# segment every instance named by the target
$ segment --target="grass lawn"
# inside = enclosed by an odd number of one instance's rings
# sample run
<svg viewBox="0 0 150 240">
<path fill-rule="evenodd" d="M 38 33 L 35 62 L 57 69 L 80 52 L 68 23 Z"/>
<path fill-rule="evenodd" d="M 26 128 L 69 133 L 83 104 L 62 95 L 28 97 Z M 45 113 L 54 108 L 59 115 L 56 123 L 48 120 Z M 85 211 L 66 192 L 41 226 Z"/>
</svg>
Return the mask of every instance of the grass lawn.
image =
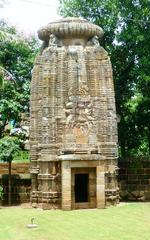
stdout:
<svg viewBox="0 0 150 240">
<path fill-rule="evenodd" d="M 0 240 L 150 240 L 150 203 L 129 203 L 121 206 L 113 207 L 107 209 L 97 210 L 87 210 L 65 211 L 58 210 L 46 211 L 41 210 L 37 209 L 24 209 L 20 207 L 16 207 L 4 208 L 0 209 Z M 30 221 L 31 217 L 35 217 L 35 223 L 39 225 L 37 229 L 29 229 L 25 227 Z"/>
</svg>

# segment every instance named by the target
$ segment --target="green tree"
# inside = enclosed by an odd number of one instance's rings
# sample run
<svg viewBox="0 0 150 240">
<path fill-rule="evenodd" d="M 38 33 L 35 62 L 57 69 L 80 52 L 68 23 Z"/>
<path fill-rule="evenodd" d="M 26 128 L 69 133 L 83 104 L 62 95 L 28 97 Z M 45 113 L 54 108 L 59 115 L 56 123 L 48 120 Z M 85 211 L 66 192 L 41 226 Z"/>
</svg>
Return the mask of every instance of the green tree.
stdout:
<svg viewBox="0 0 150 240">
<path fill-rule="evenodd" d="M 5 138 L 0 139 L 0 161 L 9 163 L 8 164 L 8 201 L 9 207 L 11 204 L 11 164 L 14 157 L 20 149 L 20 143 L 18 139 L 18 138 L 6 136 L 7 137 L 3 137 Z"/>
<path fill-rule="evenodd" d="M 95 0 L 94 2 L 90 0 L 60 0 L 60 13 L 64 16 L 76 16 L 83 17 L 99 25 L 104 29 L 105 33 L 103 41 L 100 42 L 109 53 L 111 57 L 113 67 L 115 87 L 117 112 L 120 117 L 120 123 L 118 124 L 118 128 L 120 151 L 121 155 L 124 156 L 131 154 L 136 154 L 140 148 L 144 156 L 146 153 L 143 147 L 142 149 L 143 144 L 149 148 L 149 154 L 150 152 L 150 141 L 149 143 L 150 136 L 149 132 L 150 128 L 149 123 L 150 123 L 149 119 L 150 115 L 149 110 L 150 99 L 148 95 L 150 88 L 150 80 L 149 76 L 150 62 L 150 54 L 149 50 L 150 46 L 150 1 L 146 0 L 119 0 L 121 1 L 113 0 Z"/>
<path fill-rule="evenodd" d="M 36 39 L 32 37 L 28 38 L 17 32 L 17 30 L 12 26 L 8 26 L 5 22 L 1 21 L 0 24 L 0 80 L 1 84 L 0 95 L 0 138 L 5 135 L 5 129 L 7 124 L 12 120 L 18 124 L 21 120 L 21 113 L 27 113 L 28 115 L 29 109 L 29 101 L 30 87 L 31 73 L 33 66 L 34 59 L 37 52 L 38 46 Z"/>
<path fill-rule="evenodd" d="M 20 150 L 24 147 L 23 140 L 25 140 L 25 135 L 22 131 L 17 137 L 10 136 L 9 122 L 13 120 L 17 126 L 19 125 L 22 119 L 22 114 L 26 114 L 29 115 L 29 101 L 30 87 L 31 73 L 33 66 L 34 59 L 37 52 L 38 47 L 38 43 L 36 39 L 32 37 L 26 37 L 22 34 L 18 32 L 14 27 L 9 25 L 3 21 L 0 21 L 0 87 L 0 150 L 0 161 L 8 162 L 8 201 L 11 206 L 11 164 L 14 157 Z"/>
</svg>

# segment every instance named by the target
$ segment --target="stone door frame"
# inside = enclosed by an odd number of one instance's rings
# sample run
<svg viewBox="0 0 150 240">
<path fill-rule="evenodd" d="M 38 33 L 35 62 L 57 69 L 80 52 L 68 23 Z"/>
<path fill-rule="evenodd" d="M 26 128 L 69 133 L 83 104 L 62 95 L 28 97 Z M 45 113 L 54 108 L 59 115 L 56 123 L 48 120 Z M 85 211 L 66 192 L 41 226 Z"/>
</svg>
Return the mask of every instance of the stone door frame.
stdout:
<svg viewBox="0 0 150 240">
<path fill-rule="evenodd" d="M 62 210 L 71 210 L 72 208 L 71 183 L 71 168 L 76 167 L 82 168 L 87 167 L 95 167 L 96 169 L 96 208 L 105 208 L 105 177 L 104 164 L 101 164 L 101 161 L 97 161 L 97 165 L 96 163 L 95 166 L 93 166 L 92 161 L 81 161 L 63 160 L 61 166 L 61 173 L 62 191 Z"/>
</svg>

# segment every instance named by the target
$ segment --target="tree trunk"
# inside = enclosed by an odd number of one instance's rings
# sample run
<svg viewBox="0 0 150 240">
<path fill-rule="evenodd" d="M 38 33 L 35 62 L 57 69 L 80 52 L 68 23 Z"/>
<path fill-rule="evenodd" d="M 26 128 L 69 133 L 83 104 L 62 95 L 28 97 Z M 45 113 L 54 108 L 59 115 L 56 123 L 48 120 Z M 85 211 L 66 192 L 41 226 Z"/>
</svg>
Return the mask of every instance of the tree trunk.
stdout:
<svg viewBox="0 0 150 240">
<path fill-rule="evenodd" d="M 150 127 L 148 127 L 148 152 L 150 156 Z"/>
<path fill-rule="evenodd" d="M 9 172 L 8 175 L 9 173 L 8 178 L 8 205 L 11 206 L 11 161 L 9 161 L 8 164 L 9 170 Z"/>
</svg>

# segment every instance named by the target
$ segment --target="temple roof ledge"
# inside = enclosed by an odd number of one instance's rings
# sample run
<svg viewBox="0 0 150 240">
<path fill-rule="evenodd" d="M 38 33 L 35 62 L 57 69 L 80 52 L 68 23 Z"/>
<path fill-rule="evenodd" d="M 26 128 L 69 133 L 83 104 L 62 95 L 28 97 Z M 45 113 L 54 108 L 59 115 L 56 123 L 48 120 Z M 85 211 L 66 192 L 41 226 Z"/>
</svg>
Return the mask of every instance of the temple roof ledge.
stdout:
<svg viewBox="0 0 150 240">
<path fill-rule="evenodd" d="M 87 154 L 68 154 L 64 155 L 59 155 L 57 158 L 58 160 L 63 161 L 69 161 L 67 160 L 72 161 L 95 161 L 95 160 L 97 161 L 102 160 L 106 160 L 106 157 L 99 154 L 89 154 L 91 155 Z"/>
</svg>

